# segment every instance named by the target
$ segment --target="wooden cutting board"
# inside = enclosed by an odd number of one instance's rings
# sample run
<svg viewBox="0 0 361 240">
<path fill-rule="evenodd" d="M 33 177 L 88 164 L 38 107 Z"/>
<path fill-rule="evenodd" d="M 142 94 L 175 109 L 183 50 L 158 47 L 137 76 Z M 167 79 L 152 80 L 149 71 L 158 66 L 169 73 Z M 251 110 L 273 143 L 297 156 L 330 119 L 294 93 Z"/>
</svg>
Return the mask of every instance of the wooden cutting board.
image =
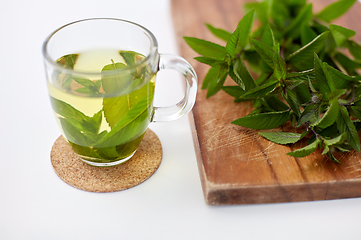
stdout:
<svg viewBox="0 0 361 240">
<path fill-rule="evenodd" d="M 206 91 L 199 88 L 197 100 L 191 115 L 194 139 L 200 176 L 206 203 L 212 205 L 241 204 L 266 203 L 306 201 L 361 197 L 361 154 L 354 151 L 337 156 L 343 164 L 335 164 L 317 152 L 305 158 L 295 158 L 285 154 L 301 146 L 302 145 L 292 147 L 274 144 L 264 139 L 255 131 L 231 124 L 231 121 L 246 115 L 252 110 L 252 103 L 234 103 L 233 98 L 223 92 L 220 92 L 206 100 Z M 224 42 L 213 37 L 204 24 L 209 23 L 216 27 L 233 31 L 244 14 L 242 7 L 244 0 L 172 0 L 172 13 L 180 54 L 194 66 L 199 78 L 200 86 L 209 67 L 194 60 L 197 55 L 183 40 L 183 36 L 197 37 L 224 45 Z M 352 29 L 359 33 L 354 39 L 361 41 L 361 26 L 360 21 L 361 5 L 358 1 L 346 15 L 333 22 Z M 317 12 L 334 0 L 314 0 L 313 11 Z"/>
</svg>

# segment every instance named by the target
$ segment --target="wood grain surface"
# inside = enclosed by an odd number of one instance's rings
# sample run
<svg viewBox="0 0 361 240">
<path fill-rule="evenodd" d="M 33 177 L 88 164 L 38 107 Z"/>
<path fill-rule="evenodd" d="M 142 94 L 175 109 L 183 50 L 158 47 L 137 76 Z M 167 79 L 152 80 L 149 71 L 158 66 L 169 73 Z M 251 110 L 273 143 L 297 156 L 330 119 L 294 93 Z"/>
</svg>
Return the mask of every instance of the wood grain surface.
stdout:
<svg viewBox="0 0 361 240">
<path fill-rule="evenodd" d="M 329 160 L 318 151 L 305 158 L 297 158 L 291 157 L 285 154 L 302 146 L 300 145 L 292 147 L 274 144 L 263 138 L 255 131 L 231 124 L 232 121 L 248 114 L 252 109 L 252 103 L 234 103 L 233 98 L 221 91 L 211 98 L 206 99 L 206 91 L 199 88 L 197 100 L 191 115 L 194 139 L 200 176 L 206 203 L 212 205 L 241 204 L 266 203 L 306 201 L 361 197 L 361 154 L 354 151 L 337 156 L 343 164 L 335 164 Z M 204 24 L 209 23 L 216 27 L 225 29 L 233 32 L 244 13 L 242 7 L 244 0 L 172 0 L 172 13 L 180 54 L 190 62 L 197 72 L 201 86 L 202 81 L 209 68 L 192 59 L 198 55 L 183 41 L 183 36 L 197 37 L 224 45 L 225 43 L 215 38 L 208 30 Z M 358 1 L 347 14 L 333 22 L 356 31 L 355 40 L 361 41 L 361 26 L 360 22 L 361 5 Z M 318 12 L 333 0 L 313 0 L 313 12 Z M 229 78 L 225 84 L 232 84 Z M 284 130 L 285 126 L 278 130 Z"/>
</svg>

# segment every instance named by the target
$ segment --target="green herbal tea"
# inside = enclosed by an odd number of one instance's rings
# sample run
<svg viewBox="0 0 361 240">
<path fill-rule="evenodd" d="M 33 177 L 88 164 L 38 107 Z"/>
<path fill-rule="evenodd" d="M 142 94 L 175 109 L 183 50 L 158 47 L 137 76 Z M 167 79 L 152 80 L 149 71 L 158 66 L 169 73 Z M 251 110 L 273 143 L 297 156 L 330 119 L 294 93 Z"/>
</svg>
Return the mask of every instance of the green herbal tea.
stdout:
<svg viewBox="0 0 361 240">
<path fill-rule="evenodd" d="M 151 120 L 153 109 L 153 100 L 155 84 L 155 75 L 147 65 L 140 67 L 128 68 L 145 57 L 140 54 L 130 51 L 99 50 L 66 55 L 58 59 L 57 63 L 66 68 L 76 70 L 70 75 L 64 71 L 53 74 L 52 84 L 48 83 L 51 102 L 55 115 L 64 135 L 74 151 L 84 160 L 97 163 L 109 163 L 128 158 L 132 156 L 138 147 Z M 77 74 L 76 71 L 90 72 L 95 74 Z M 122 67 L 124 71 L 113 72 Z"/>
</svg>

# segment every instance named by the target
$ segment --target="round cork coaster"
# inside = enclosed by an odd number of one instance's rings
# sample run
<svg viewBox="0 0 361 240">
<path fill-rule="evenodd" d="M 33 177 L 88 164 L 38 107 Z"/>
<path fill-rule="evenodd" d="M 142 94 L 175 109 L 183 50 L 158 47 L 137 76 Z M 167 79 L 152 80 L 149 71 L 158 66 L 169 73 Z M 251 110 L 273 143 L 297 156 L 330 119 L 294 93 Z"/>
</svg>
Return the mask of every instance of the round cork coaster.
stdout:
<svg viewBox="0 0 361 240">
<path fill-rule="evenodd" d="M 91 166 L 83 162 L 72 150 L 62 135 L 55 142 L 51 151 L 51 162 L 55 172 L 63 181 L 72 186 L 79 189 L 92 192 L 112 192 L 124 190 L 138 185 L 148 179 L 158 168 L 162 159 L 162 147 L 159 139 L 155 133 L 148 128 L 137 151 L 131 159 L 119 165 L 110 167 L 97 167 Z"/>
</svg>

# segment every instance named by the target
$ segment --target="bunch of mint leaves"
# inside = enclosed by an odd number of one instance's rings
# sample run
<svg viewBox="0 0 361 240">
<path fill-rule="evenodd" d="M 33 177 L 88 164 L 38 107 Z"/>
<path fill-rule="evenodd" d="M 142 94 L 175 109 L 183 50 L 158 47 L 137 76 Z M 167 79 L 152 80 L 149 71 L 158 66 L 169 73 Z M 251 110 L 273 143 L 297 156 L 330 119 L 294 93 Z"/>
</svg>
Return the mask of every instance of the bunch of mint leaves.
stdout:
<svg viewBox="0 0 361 240">
<path fill-rule="evenodd" d="M 232 33 L 206 23 L 207 28 L 217 37 L 227 42 L 225 46 L 193 37 L 184 37 L 187 44 L 200 55 L 194 59 L 211 67 L 203 80 L 202 89 L 207 89 L 207 99 L 222 90 L 235 98 L 234 102 L 253 101 L 255 109 L 246 116 L 233 121 L 233 124 L 257 130 L 274 129 L 290 121 L 295 130 L 291 132 L 269 131 L 258 132 L 265 138 L 278 144 L 293 144 L 308 136 L 307 145 L 287 154 L 296 157 L 306 157 L 319 148 L 332 161 L 340 163 L 334 155 L 336 151 L 346 152 L 352 149 L 360 152 L 360 140 L 357 132 L 361 127 L 361 77 L 358 72 L 361 67 L 361 46 L 351 39 L 356 33 L 352 30 L 329 22 L 346 13 L 357 0 L 342 0 L 332 3 L 316 14 L 313 13 L 312 4 L 302 0 L 265 0 L 261 2 L 252 2 L 244 4 L 247 11 Z M 236 85 L 224 86 L 227 75 L 236 83 Z M 257 16 L 259 26 L 253 31 L 253 24 Z"/>
</svg>

